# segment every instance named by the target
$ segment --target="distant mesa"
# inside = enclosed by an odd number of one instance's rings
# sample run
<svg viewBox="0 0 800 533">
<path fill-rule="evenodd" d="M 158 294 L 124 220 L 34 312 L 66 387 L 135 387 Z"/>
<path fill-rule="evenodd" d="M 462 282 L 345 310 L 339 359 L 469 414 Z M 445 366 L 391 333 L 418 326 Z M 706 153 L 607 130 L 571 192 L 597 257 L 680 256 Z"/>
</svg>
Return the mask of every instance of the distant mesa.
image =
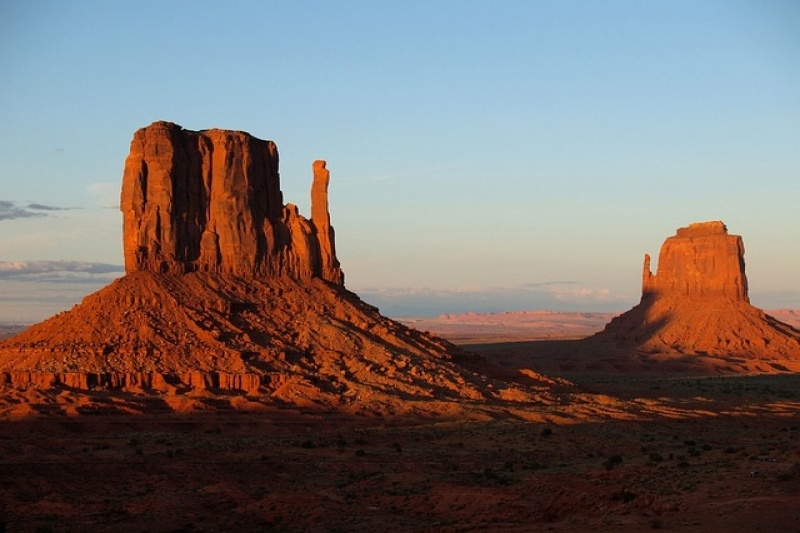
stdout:
<svg viewBox="0 0 800 533">
<path fill-rule="evenodd" d="M 723 221 L 692 223 L 687 227 L 678 229 L 675 235 L 666 239 L 660 250 L 657 273 L 651 272 L 649 255 L 645 255 L 643 273 L 641 302 L 636 306 L 613 320 L 594 338 L 612 340 L 618 345 L 656 353 L 674 353 L 742 357 L 760 359 L 800 359 L 800 331 L 775 319 L 750 304 L 745 268 L 743 239 L 739 236 L 729 234 Z"/>
<path fill-rule="evenodd" d="M 84 299 L 82 303 L 0 343 L 0 383 L 10 387 L 147 390 L 178 394 L 189 391 L 230 390 L 295 405 L 319 405 L 353 410 L 378 405 L 393 413 L 435 401 L 503 400 L 533 401 L 538 398 L 531 388 L 487 376 L 484 360 L 432 335 L 417 331 L 385 317 L 344 287 L 344 277 L 337 258 L 328 208 L 329 173 L 323 160 L 312 163 L 311 220 L 301 217 L 296 206 L 282 201 L 276 144 L 243 132 L 214 129 L 192 132 L 170 122 L 157 122 L 135 132 L 124 170 L 121 199 L 126 275 Z"/>
</svg>

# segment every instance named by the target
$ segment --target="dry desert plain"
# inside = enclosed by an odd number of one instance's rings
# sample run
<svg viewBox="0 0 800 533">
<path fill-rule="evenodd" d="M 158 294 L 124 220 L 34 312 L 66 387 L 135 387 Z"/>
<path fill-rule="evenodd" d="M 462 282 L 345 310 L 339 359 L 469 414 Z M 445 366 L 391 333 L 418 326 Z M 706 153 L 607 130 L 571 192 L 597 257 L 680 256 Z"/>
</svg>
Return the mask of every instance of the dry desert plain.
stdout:
<svg viewBox="0 0 800 533">
<path fill-rule="evenodd" d="M 303 532 L 344 531 L 569 531 L 800 532 L 800 374 L 744 375 L 726 373 L 717 366 L 659 370 L 657 363 L 632 372 L 613 365 L 560 372 L 553 354 L 575 351 L 575 336 L 585 333 L 585 316 L 550 314 L 549 319 L 566 339 L 557 339 L 552 331 L 530 327 L 521 333 L 519 322 L 498 316 L 449 316 L 447 325 L 492 322 L 461 343 L 509 370 L 522 365 L 567 377 L 583 392 L 569 394 L 570 404 L 552 400 L 527 417 L 447 414 L 439 418 L 394 416 L 378 412 L 357 416 L 307 408 L 266 406 L 243 394 L 231 393 L 227 399 L 198 392 L 183 400 L 193 407 L 185 412 L 151 394 L 52 390 L 53 414 L 18 419 L 8 416 L 0 425 L 0 509 L 4 531 L 153 531 L 157 532 L 268 531 Z M 437 330 L 431 319 L 405 319 L 417 326 Z"/>
</svg>

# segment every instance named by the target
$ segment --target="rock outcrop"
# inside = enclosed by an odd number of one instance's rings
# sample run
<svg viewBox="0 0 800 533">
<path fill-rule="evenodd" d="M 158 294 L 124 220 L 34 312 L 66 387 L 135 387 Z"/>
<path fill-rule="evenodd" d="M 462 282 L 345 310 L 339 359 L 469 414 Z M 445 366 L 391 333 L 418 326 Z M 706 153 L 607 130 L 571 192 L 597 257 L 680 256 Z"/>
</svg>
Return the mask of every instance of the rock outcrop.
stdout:
<svg viewBox="0 0 800 533">
<path fill-rule="evenodd" d="M 330 225 L 327 207 L 327 172 L 324 161 L 314 162 L 313 215 L 310 221 L 299 215 L 296 206 L 283 204 L 278 167 L 278 151 L 274 142 L 260 140 L 245 132 L 214 129 L 190 132 L 170 122 L 157 122 L 136 132 L 125 165 L 120 207 L 123 213 L 123 247 L 127 272 L 146 271 L 176 274 L 198 271 L 249 276 L 253 275 L 272 276 L 288 275 L 301 279 L 318 277 L 341 285 L 344 279 L 332 245 L 333 230 Z"/>
<path fill-rule="evenodd" d="M 744 246 L 741 236 L 728 234 L 725 224 L 719 221 L 693 223 L 687 227 L 678 229 L 675 235 L 666 239 L 659 253 L 657 276 L 652 274 L 650 268 L 650 256 L 646 254 L 644 262 L 642 292 L 644 299 L 658 298 L 717 299 L 749 302 L 744 259 Z"/>
<path fill-rule="evenodd" d="M 344 287 L 344 278 L 337 259 L 328 206 L 329 173 L 323 160 L 314 162 L 310 220 L 300 215 L 295 205 L 282 203 L 276 145 L 242 132 L 218 130 L 189 131 L 166 121 L 136 131 L 125 166 L 121 199 L 126 275 L 86 298 L 76 307 L 31 327 L 0 344 L 0 387 L 94 389 L 174 392 L 228 390 L 294 405 L 319 405 L 350 410 L 383 408 L 396 413 L 421 402 L 482 402 L 490 401 L 539 402 L 551 382 L 526 374 L 524 386 L 496 376 L 484 360 L 430 334 L 420 332 L 385 317 Z"/>
<path fill-rule="evenodd" d="M 741 236 L 728 234 L 725 224 L 718 221 L 691 224 L 687 227 L 678 229 L 675 235 L 666 239 L 660 251 L 657 274 L 651 272 L 649 255 L 645 255 L 643 273 L 641 302 L 629 311 L 613 319 L 594 339 L 612 340 L 618 345 L 654 353 L 677 353 L 779 360 L 800 359 L 800 331 L 775 319 L 750 304 L 745 267 L 743 242 Z"/>
</svg>

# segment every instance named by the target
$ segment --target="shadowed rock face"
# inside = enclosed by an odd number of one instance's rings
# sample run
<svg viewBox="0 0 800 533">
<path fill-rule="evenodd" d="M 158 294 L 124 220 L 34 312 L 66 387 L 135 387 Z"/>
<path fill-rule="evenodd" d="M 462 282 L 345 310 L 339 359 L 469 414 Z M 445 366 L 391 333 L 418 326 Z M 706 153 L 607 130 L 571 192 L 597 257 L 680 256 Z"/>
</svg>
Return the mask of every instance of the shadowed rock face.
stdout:
<svg viewBox="0 0 800 533">
<path fill-rule="evenodd" d="M 652 352 L 698 354 L 766 359 L 800 359 L 800 331 L 771 317 L 749 303 L 747 279 L 745 273 L 744 246 L 741 236 L 728 234 L 726 226 L 720 220 L 693 224 L 677 230 L 676 235 L 667 238 L 660 251 L 657 274 L 651 273 L 649 256 L 645 254 L 641 301 L 636 307 L 612 320 L 595 338 L 613 340 L 616 344 Z"/>
<path fill-rule="evenodd" d="M 323 160 L 315 162 L 311 222 L 298 214 L 296 206 L 283 204 L 278 167 L 278 151 L 274 142 L 260 140 L 244 132 L 221 130 L 188 131 L 170 122 L 157 122 L 136 132 L 125 165 L 120 206 L 123 213 L 123 245 L 127 272 L 146 271 L 177 274 L 195 271 L 268 276 L 288 275 L 300 279 L 318 277 L 341 285 L 344 279 L 332 245 L 333 230 L 330 226 L 327 204 L 328 173 Z"/>
</svg>

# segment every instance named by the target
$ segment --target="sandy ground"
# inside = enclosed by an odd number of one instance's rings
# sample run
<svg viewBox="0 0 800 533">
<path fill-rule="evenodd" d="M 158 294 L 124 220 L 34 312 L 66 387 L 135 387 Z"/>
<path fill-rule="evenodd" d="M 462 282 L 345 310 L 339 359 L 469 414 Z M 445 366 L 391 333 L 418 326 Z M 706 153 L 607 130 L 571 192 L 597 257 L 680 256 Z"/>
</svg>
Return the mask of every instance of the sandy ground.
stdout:
<svg viewBox="0 0 800 533">
<path fill-rule="evenodd" d="M 229 409 L 190 414 L 46 416 L 0 423 L 0 518 L 6 531 L 151 531 L 155 532 L 230 531 L 322 532 L 327 531 L 599 531 L 630 532 L 648 530 L 754 532 L 800 531 L 800 375 L 710 377 L 586 375 L 582 384 L 600 402 L 624 402 L 631 409 L 590 421 L 554 417 L 561 423 L 523 421 L 516 419 L 473 421 L 454 418 L 440 420 L 345 416 L 337 413 L 279 409 L 250 414 Z"/>
<path fill-rule="evenodd" d="M 800 532 L 800 374 L 744 375 L 702 370 L 697 361 L 633 365 L 637 353 L 592 368 L 585 365 L 594 355 L 579 352 L 576 341 L 497 342 L 494 335 L 469 346 L 510 371 L 526 368 L 546 369 L 577 384 L 589 405 L 549 405 L 529 415 L 470 421 L 451 411 L 440 418 L 406 418 L 377 413 L 368 416 L 277 406 L 250 412 L 235 409 L 249 401 L 232 393 L 214 409 L 181 414 L 165 409 L 130 415 L 118 410 L 52 411 L 31 412 L 31 417 L 0 422 L 0 532 L 222 532 L 226 531 L 341 532 L 593 531 L 632 532 L 655 530 L 690 532 Z M 63 402 L 80 397 L 71 391 L 60 391 Z M 148 399 L 140 399 L 141 412 L 147 411 Z"/>
</svg>

